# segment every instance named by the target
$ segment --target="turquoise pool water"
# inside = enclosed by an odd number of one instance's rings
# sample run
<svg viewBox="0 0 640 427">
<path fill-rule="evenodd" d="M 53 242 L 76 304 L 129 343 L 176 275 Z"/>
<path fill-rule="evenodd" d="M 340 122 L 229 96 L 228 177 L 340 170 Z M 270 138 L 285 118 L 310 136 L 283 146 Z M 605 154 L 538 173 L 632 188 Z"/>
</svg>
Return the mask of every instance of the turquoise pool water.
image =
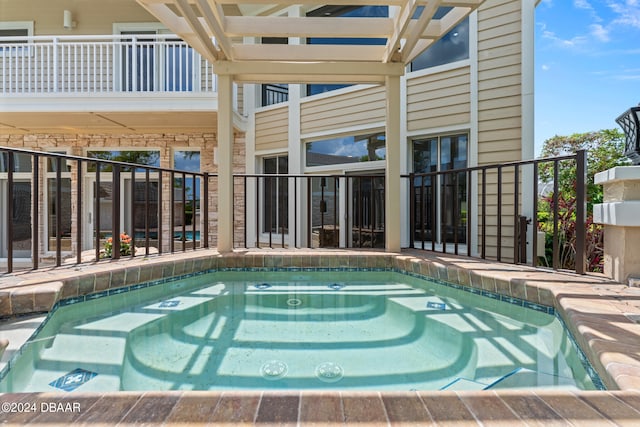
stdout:
<svg viewBox="0 0 640 427">
<path fill-rule="evenodd" d="M 26 345 L 0 383 L 0 391 L 100 391 L 121 390 L 294 389 L 447 390 L 546 387 L 593 389 L 594 384 L 560 321 L 543 307 L 526 308 L 394 272 L 237 272 L 211 273 L 60 307 Z"/>
</svg>

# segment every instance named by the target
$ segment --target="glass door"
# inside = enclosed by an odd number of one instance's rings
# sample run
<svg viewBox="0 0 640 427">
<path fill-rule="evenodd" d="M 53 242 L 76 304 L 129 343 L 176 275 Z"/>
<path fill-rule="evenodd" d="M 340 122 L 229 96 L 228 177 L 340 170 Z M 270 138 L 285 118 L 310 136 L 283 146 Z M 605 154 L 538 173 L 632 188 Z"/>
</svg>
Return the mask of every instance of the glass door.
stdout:
<svg viewBox="0 0 640 427">
<path fill-rule="evenodd" d="M 15 180 L 13 183 L 13 199 L 11 217 L 7 219 L 6 205 L 4 203 L 7 197 L 8 185 L 8 180 L 2 180 L 0 187 L 0 199 L 3 200 L 2 207 L 2 211 L 0 215 L 3 219 L 2 223 L 5 224 L 2 231 L 2 244 L 0 247 L 0 257 L 8 257 L 8 227 L 11 227 L 12 235 L 13 258 L 31 258 L 32 234 L 32 190 L 30 181 L 22 180 Z"/>
<path fill-rule="evenodd" d="M 349 193 L 351 196 L 348 201 L 349 205 L 349 212 L 348 217 L 350 233 L 350 246 L 357 247 L 384 248 L 385 242 L 385 207 L 384 203 L 385 195 L 385 180 L 383 172 L 371 171 L 365 175 L 357 174 L 348 174 Z"/>
</svg>

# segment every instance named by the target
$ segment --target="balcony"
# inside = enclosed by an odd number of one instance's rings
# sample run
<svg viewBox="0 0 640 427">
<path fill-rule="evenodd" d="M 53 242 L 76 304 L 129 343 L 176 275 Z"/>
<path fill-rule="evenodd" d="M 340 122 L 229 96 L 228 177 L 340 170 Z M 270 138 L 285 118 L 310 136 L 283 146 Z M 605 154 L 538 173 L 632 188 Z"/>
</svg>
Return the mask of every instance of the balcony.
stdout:
<svg viewBox="0 0 640 427">
<path fill-rule="evenodd" d="M 216 81 L 212 66 L 186 43 L 173 35 L 149 35 L 131 36 L 106 35 L 102 36 L 67 36 L 7 37 L 0 39 L 0 91 L 3 96 L 33 94 L 71 94 L 140 93 L 215 93 Z"/>
<path fill-rule="evenodd" d="M 132 132 L 145 133 L 176 132 L 184 130 L 214 131 L 215 115 L 217 108 L 217 80 L 211 64 L 183 41 L 172 35 L 106 35 L 102 36 L 58 36 L 8 37 L 0 38 L 0 95 L 4 99 L 0 104 L 0 133 L 109 133 Z M 238 114 L 234 119 L 237 127 L 242 127 L 242 118 Z M 238 96 L 234 97 L 234 106 L 236 110 Z"/>
</svg>

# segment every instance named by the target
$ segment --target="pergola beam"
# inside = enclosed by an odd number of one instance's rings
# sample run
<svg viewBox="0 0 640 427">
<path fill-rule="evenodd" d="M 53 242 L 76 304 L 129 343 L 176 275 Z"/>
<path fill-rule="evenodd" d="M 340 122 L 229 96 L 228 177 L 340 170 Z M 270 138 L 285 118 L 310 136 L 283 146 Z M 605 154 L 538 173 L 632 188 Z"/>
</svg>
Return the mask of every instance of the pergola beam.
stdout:
<svg viewBox="0 0 640 427">
<path fill-rule="evenodd" d="M 363 62 L 319 62 L 299 63 L 277 62 L 239 61 L 217 61 L 214 65 L 215 72 L 220 75 L 233 75 L 236 81 L 250 83 L 366 83 L 379 84 L 384 82 L 386 76 L 400 76 L 404 74 L 404 65 L 399 63 Z"/>
<path fill-rule="evenodd" d="M 327 18 L 317 17 L 279 17 L 227 16 L 225 20 L 225 32 L 232 37 L 250 36 L 259 37 L 308 37 L 383 38 L 387 37 L 393 26 L 393 21 L 389 18 L 331 18 L 331 25 L 327 25 Z"/>
<path fill-rule="evenodd" d="M 343 62 L 347 61 L 360 62 L 377 62 L 381 57 L 385 46 L 368 45 L 364 46 L 358 45 L 288 45 L 266 44 L 255 44 L 253 45 L 235 45 L 232 50 L 234 59 L 241 61 L 266 61 L 285 62 L 314 62 L 318 61 L 327 62 Z"/>
<path fill-rule="evenodd" d="M 221 50 L 228 59 L 232 58 L 232 46 L 223 28 L 222 17 L 218 14 L 217 4 L 212 4 L 206 0 L 196 0 L 198 9 L 203 16 L 203 17 L 214 36 Z"/>
<path fill-rule="evenodd" d="M 410 62 L 416 57 L 430 46 L 433 42 L 446 34 L 468 16 L 472 9 L 465 7 L 456 7 L 439 20 L 440 28 L 440 34 L 438 37 L 418 40 L 414 48 L 410 51 L 405 52 L 406 58 L 403 54 L 403 61 L 406 63 Z"/>
</svg>

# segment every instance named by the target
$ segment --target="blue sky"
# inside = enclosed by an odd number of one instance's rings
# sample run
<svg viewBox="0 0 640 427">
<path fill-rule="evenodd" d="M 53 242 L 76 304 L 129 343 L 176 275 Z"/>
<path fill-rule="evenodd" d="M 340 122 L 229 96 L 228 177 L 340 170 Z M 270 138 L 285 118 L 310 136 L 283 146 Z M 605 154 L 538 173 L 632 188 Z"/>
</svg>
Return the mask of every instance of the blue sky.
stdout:
<svg viewBox="0 0 640 427">
<path fill-rule="evenodd" d="M 540 153 L 544 141 L 556 135 L 566 135 L 619 127 L 614 120 L 625 110 L 640 103 L 640 0 L 542 0 L 536 9 L 535 62 L 535 128 L 536 156 Z"/>
</svg>

